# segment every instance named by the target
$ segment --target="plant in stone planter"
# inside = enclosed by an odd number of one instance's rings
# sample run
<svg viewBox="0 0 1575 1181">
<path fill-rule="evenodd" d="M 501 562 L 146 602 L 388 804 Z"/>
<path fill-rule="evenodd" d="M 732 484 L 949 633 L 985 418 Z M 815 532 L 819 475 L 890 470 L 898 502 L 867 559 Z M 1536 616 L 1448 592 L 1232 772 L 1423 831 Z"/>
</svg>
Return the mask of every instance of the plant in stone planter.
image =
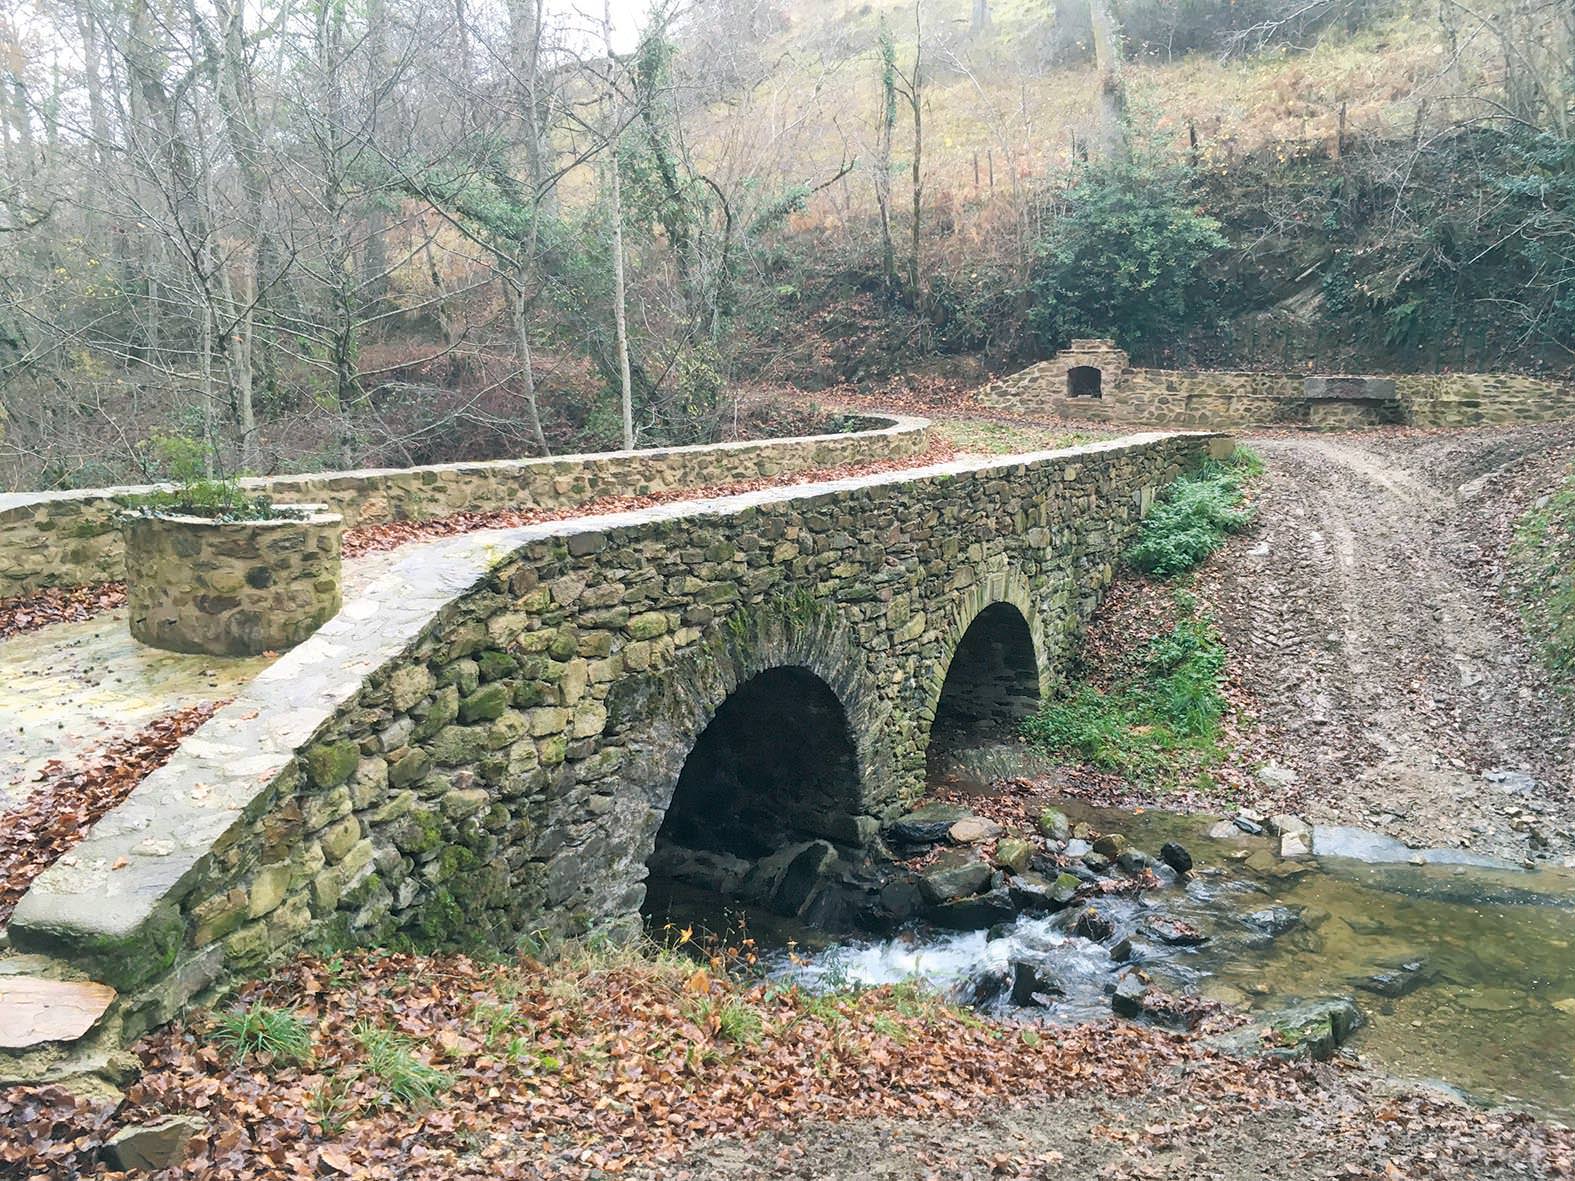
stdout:
<svg viewBox="0 0 1575 1181">
<path fill-rule="evenodd" d="M 339 610 L 342 518 L 318 505 L 279 505 L 228 480 L 195 480 L 122 500 L 130 631 L 143 644 L 174 651 L 242 656 L 290 648 L 305 639 Z"/>
</svg>

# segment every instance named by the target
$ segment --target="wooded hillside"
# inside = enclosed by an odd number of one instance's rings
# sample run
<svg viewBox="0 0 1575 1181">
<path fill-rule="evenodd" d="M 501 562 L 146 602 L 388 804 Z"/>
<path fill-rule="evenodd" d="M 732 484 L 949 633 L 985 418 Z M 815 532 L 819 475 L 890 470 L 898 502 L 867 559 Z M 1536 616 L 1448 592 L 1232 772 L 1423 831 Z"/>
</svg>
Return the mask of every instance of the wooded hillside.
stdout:
<svg viewBox="0 0 1575 1181">
<path fill-rule="evenodd" d="M 631 48 L 614 38 L 610 11 L 568 15 L 523 0 L 238 6 L 223 0 L 70 0 L 1 18 L 4 178 L 0 196 L 0 483 L 10 488 L 76 486 L 204 472 L 299 470 L 713 439 L 755 425 L 735 395 L 784 383 L 811 388 L 928 373 L 962 383 L 1035 357 L 1075 334 L 1114 335 L 1141 360 L 1254 367 L 1297 366 L 1311 356 L 1371 367 L 1567 368 L 1575 338 L 1575 153 L 1571 143 L 1575 16 L 1562 0 L 1493 0 L 1485 9 L 1365 0 L 1053 0 L 923 0 L 917 5 L 808 0 L 712 0 L 651 10 Z"/>
</svg>

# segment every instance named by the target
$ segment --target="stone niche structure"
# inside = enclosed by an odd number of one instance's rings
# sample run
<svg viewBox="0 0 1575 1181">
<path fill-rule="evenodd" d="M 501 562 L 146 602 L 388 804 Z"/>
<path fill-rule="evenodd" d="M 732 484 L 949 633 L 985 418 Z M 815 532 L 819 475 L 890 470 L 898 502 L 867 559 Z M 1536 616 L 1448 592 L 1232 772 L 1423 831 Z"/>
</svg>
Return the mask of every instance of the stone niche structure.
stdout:
<svg viewBox="0 0 1575 1181">
<path fill-rule="evenodd" d="M 1349 429 L 1396 424 L 1404 421 L 1404 408 L 1399 398 L 1396 380 L 1390 377 L 1362 376 L 1316 376 L 1305 379 L 1302 392 L 1307 401 L 1309 424 L 1317 429 Z"/>
<path fill-rule="evenodd" d="M 341 555 L 342 517 L 317 505 L 300 505 L 295 516 L 234 522 L 174 514 L 128 515 L 123 523 L 130 631 L 137 640 L 162 650 L 244 657 L 296 647 L 337 613 L 341 604 Z"/>
<path fill-rule="evenodd" d="M 982 405 L 1007 412 L 1155 428 L 1234 428 L 1256 426 L 1283 426 L 1338 430 L 1401 424 L 1424 427 L 1445 427 L 1543 422 L 1575 417 L 1575 384 L 1539 377 L 1456 373 L 1360 376 L 1312 376 L 1284 373 L 1162 370 L 1132 366 L 1126 353 L 1109 340 L 1082 338 L 1052 358 L 986 384 L 976 395 Z"/>
</svg>

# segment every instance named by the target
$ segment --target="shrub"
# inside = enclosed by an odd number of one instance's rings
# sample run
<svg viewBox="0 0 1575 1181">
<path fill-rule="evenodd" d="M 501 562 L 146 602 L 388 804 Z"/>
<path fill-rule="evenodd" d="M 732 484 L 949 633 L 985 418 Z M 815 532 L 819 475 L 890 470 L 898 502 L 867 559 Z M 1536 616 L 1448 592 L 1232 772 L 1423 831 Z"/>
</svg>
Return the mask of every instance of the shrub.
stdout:
<svg viewBox="0 0 1575 1181">
<path fill-rule="evenodd" d="M 1139 538 L 1126 552 L 1126 560 L 1143 573 L 1159 577 L 1170 577 L 1192 569 L 1222 543 L 1227 535 L 1245 528 L 1254 518 L 1254 508 L 1243 504 L 1245 482 L 1262 471 L 1261 460 L 1247 448 L 1239 448 L 1227 461 L 1208 461 L 1198 471 L 1178 477 L 1145 518 Z"/>
<path fill-rule="evenodd" d="M 231 1051 L 238 1060 L 249 1054 L 267 1055 L 278 1061 L 304 1065 L 311 1057 L 311 1031 L 307 1024 L 292 1012 L 272 1008 L 259 1001 L 244 1009 L 240 1009 L 221 1015 L 217 1020 L 210 1038 L 214 1043 Z"/>
<path fill-rule="evenodd" d="M 1113 337 L 1131 351 L 1151 350 L 1209 321 L 1216 303 L 1205 268 L 1228 245 L 1215 220 L 1200 212 L 1190 195 L 1190 170 L 1151 152 L 1137 152 L 1133 156 L 1085 163 L 1065 198 L 1066 215 L 1051 220 L 1037 253 L 1032 282 L 1034 303 L 1029 317 L 1042 346 L 1054 348 L 1077 336 Z"/>
</svg>

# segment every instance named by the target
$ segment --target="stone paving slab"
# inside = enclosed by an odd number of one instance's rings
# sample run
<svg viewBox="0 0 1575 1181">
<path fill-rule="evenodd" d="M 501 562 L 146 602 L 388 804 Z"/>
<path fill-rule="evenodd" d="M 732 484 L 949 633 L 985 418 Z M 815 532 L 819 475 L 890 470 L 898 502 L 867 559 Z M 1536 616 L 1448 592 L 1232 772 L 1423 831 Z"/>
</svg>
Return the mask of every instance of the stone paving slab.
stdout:
<svg viewBox="0 0 1575 1181">
<path fill-rule="evenodd" d="M 278 658 L 274 655 L 234 658 L 166 652 L 143 645 L 131 637 L 123 607 L 80 622 L 62 623 L 0 641 L 0 814 L 21 805 L 38 783 L 42 768 L 53 759 L 74 766 L 112 741 L 135 734 L 157 718 L 194 705 L 231 698 Z M 344 591 L 347 603 L 398 561 L 407 560 L 433 543 L 425 542 L 344 562 Z"/>
<path fill-rule="evenodd" d="M 65 981 L 25 976 L 0 976 L 0 1013 L 5 1013 L 5 1020 L 0 1022 L 0 1050 L 25 1050 L 55 1042 L 73 1042 L 85 1035 L 100 1021 L 118 994 L 113 987 L 88 981 Z"/>
<path fill-rule="evenodd" d="M 38 781 L 41 769 L 53 759 L 72 766 L 113 740 L 134 734 L 158 717 L 197 704 L 231 697 L 274 659 L 270 657 L 236 659 L 165 652 L 142 645 L 131 637 L 123 608 L 84 621 L 63 623 L 0 641 L 0 812 L 22 804 Z"/>
</svg>

